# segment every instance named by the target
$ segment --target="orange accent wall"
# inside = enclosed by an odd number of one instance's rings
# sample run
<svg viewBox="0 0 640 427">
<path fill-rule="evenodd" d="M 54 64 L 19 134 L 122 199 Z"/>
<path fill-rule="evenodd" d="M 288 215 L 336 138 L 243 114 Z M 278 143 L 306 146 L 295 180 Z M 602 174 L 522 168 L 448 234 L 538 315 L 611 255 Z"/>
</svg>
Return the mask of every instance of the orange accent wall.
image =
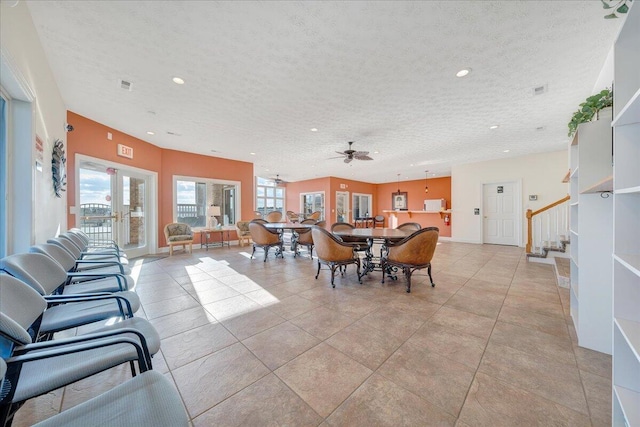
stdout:
<svg viewBox="0 0 640 427">
<path fill-rule="evenodd" d="M 447 209 L 451 209 L 451 177 L 443 177 L 441 178 L 429 178 L 427 183 L 429 188 L 429 192 L 425 194 L 424 189 L 425 184 L 424 180 L 402 181 L 399 184 L 400 191 L 407 192 L 408 210 L 422 210 L 423 208 L 425 199 L 445 199 L 447 203 Z M 418 222 L 422 227 L 431 226 L 435 226 L 439 227 L 441 236 L 446 237 L 451 237 L 451 226 L 445 225 L 444 221 L 438 213 L 428 214 L 419 214 L 409 217 L 408 213 L 400 211 L 398 214 L 398 223 L 411 222 Z M 398 192 L 398 183 L 377 184 L 377 199 L 376 212 L 381 215 L 383 210 L 391 210 L 392 193 Z M 451 222 L 456 220 L 450 216 Z M 384 214 L 388 221 L 389 215 Z"/>
<path fill-rule="evenodd" d="M 300 193 L 319 192 L 325 192 L 325 218 L 328 224 L 329 223 L 328 214 L 330 211 L 330 197 L 331 191 L 330 178 L 328 177 L 314 179 L 287 183 L 286 188 L 285 212 L 290 210 L 296 213 L 300 212 Z"/>
<path fill-rule="evenodd" d="M 310 192 L 325 191 L 325 214 L 326 220 L 329 225 L 337 221 L 337 214 L 335 210 L 335 192 L 340 191 L 346 191 L 352 193 L 372 194 L 373 198 L 372 203 L 373 209 L 372 216 L 383 215 L 388 219 L 390 215 L 382 211 L 391 209 L 391 194 L 398 190 L 398 183 L 375 184 L 332 177 L 287 183 L 286 188 L 286 210 L 300 211 L 300 194 Z M 439 199 L 444 198 L 447 202 L 447 208 L 451 209 L 451 177 L 428 179 L 429 193 L 424 194 L 424 180 L 400 181 L 400 190 L 407 193 L 409 210 L 423 210 L 423 199 Z M 442 237 L 451 237 L 451 225 L 447 226 L 439 214 L 419 214 L 409 217 L 408 213 L 398 212 L 399 223 L 408 222 L 419 222 L 423 227 L 432 226 L 438 226 Z M 340 188 L 341 184 L 345 184 L 345 188 Z M 451 221 L 456 219 L 450 217 Z"/>
<path fill-rule="evenodd" d="M 158 247 L 166 246 L 164 239 L 164 225 L 173 221 L 173 176 L 178 175 L 241 181 L 241 218 L 252 218 L 254 209 L 253 164 L 249 163 L 172 150 L 164 149 L 96 122 L 68 110 L 67 121 L 74 126 L 74 132 L 67 133 L 68 206 L 76 206 L 75 193 L 75 154 L 81 154 L 155 172 L 158 173 Z M 117 156 L 117 144 L 123 144 L 133 148 L 134 159 Z M 75 226 L 76 222 L 75 214 L 67 213 L 69 227 Z M 112 132 L 112 140 L 107 140 L 107 132 Z"/>
</svg>

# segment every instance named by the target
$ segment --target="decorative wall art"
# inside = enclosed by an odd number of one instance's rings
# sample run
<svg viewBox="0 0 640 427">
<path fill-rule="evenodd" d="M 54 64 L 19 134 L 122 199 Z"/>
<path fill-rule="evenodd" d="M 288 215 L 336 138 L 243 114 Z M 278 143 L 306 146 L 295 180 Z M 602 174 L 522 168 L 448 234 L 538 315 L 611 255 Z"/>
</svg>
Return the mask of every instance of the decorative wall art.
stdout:
<svg viewBox="0 0 640 427">
<path fill-rule="evenodd" d="M 394 192 L 396 193 L 392 193 L 392 209 L 395 210 L 406 210 L 408 209 L 407 198 L 407 192 Z"/>
<path fill-rule="evenodd" d="M 62 197 L 62 192 L 66 191 L 66 159 L 63 142 L 57 138 L 54 143 L 52 155 L 52 174 L 54 191 L 56 196 L 60 198 Z"/>
</svg>

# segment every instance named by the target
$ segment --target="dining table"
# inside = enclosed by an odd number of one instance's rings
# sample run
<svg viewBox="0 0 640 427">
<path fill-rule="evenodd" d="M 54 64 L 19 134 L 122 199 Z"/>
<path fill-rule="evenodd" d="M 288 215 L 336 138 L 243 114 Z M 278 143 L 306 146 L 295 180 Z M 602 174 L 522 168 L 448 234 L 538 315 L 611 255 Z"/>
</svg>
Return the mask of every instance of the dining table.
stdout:
<svg viewBox="0 0 640 427">
<path fill-rule="evenodd" d="M 367 240 L 368 246 L 365 252 L 365 256 L 363 260 L 362 272 L 361 277 L 373 271 L 382 269 L 382 251 L 385 245 L 390 243 L 399 241 L 411 235 L 414 231 L 408 230 L 389 228 L 353 228 L 334 232 L 335 235 L 342 237 L 361 238 Z M 376 243 L 380 243 L 383 245 L 379 256 L 374 255 L 372 246 Z M 391 266 L 387 272 L 389 276 L 395 279 L 397 268 Z"/>
<path fill-rule="evenodd" d="M 264 223 L 264 225 L 267 229 L 274 230 L 279 233 L 281 241 L 284 243 L 283 235 L 285 230 L 291 230 L 292 234 L 298 231 L 303 231 L 310 228 L 315 224 L 307 224 L 288 222 L 275 222 L 271 223 Z M 297 248 L 295 244 L 295 240 L 292 236 L 291 245 L 292 245 L 291 250 L 297 254 Z M 279 249 L 278 247 L 276 254 L 279 255 Z"/>
</svg>

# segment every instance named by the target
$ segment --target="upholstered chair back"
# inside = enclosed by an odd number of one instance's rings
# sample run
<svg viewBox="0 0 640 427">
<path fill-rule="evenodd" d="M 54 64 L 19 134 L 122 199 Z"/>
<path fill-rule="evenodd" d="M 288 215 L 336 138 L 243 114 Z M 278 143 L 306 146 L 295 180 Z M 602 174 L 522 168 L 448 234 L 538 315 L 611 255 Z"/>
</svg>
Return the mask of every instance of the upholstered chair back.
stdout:
<svg viewBox="0 0 640 427">
<path fill-rule="evenodd" d="M 317 226 L 312 226 L 312 237 L 318 258 L 324 261 L 330 261 L 337 262 L 349 260 L 354 258 L 354 249 L 352 245 L 346 244 L 328 231 Z"/>
<path fill-rule="evenodd" d="M 282 213 L 279 211 L 273 211 L 268 214 L 267 215 L 265 219 L 268 220 L 266 221 L 272 223 L 275 222 L 281 222 L 282 220 Z"/>
<path fill-rule="evenodd" d="M 252 240 L 253 240 L 254 244 L 261 245 L 268 245 L 278 243 L 280 239 L 279 234 L 268 229 L 261 223 L 254 220 L 249 223 L 249 228 Z"/>
<path fill-rule="evenodd" d="M 187 241 L 193 239 L 193 232 L 188 224 L 182 223 L 170 223 L 165 226 L 164 231 L 165 237 L 167 242 L 178 241 Z"/>
<path fill-rule="evenodd" d="M 387 260 L 398 263 L 417 266 L 429 264 L 433 257 L 436 247 L 438 239 L 439 231 L 438 227 L 428 227 L 415 232 L 401 241 L 389 246 Z"/>
</svg>

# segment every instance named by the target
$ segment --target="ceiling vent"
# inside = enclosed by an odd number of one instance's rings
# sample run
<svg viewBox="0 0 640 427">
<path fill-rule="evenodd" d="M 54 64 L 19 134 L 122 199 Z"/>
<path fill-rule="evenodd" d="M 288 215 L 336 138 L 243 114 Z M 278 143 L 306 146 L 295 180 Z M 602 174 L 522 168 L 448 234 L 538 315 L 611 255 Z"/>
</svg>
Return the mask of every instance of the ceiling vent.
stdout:
<svg viewBox="0 0 640 427">
<path fill-rule="evenodd" d="M 120 88 L 125 90 L 130 91 L 132 90 L 132 83 L 128 81 L 120 79 L 119 84 Z"/>
<path fill-rule="evenodd" d="M 181 134 L 170 131 L 165 132 L 169 135 L 176 136 L 182 136 Z"/>
<path fill-rule="evenodd" d="M 543 85 L 535 87 L 532 90 L 534 96 L 539 95 L 541 95 L 547 92 L 547 85 Z"/>
</svg>

